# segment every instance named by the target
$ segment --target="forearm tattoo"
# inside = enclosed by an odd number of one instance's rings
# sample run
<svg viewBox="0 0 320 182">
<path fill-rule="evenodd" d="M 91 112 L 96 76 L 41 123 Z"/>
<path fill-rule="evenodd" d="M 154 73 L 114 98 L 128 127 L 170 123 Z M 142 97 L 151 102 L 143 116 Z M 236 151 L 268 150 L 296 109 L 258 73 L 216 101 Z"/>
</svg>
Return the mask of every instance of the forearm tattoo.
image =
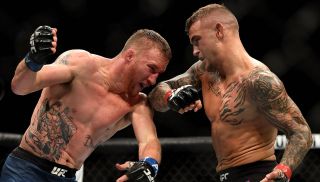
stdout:
<svg viewBox="0 0 320 182">
<path fill-rule="evenodd" d="M 163 112 L 168 110 L 169 109 L 165 100 L 164 101 L 164 96 L 167 92 L 168 91 L 172 89 L 176 89 L 180 87 L 188 84 L 192 85 L 199 90 L 200 90 L 201 86 L 200 76 L 204 73 L 202 64 L 190 68 L 190 72 L 180 75 L 174 78 L 160 83 L 149 93 L 148 98 L 152 107 L 156 110 L 160 112 Z"/>
<path fill-rule="evenodd" d="M 199 90 L 201 89 L 201 82 L 200 78 L 204 73 L 204 64 L 197 64 L 190 68 L 190 70 L 186 73 L 165 82 L 173 89 L 175 89 L 188 84 L 192 85 Z"/>
<path fill-rule="evenodd" d="M 46 158 L 50 160 L 59 160 L 61 156 L 61 150 L 64 149 L 69 142 L 71 138 L 75 133 L 77 129 L 72 120 L 73 120 L 70 114 L 69 108 L 63 108 L 61 103 L 58 101 L 50 105 L 49 101 L 46 99 L 43 103 L 41 107 L 38 112 L 37 120 L 38 120 L 35 133 L 29 132 L 28 133 L 26 140 L 30 147 L 42 154 L 42 157 Z"/>
<path fill-rule="evenodd" d="M 167 84 L 162 82 L 163 83 L 159 83 L 148 95 L 148 98 L 149 102 L 152 107 L 153 108 L 157 111 L 161 112 L 165 112 L 165 111 L 169 110 L 169 109 L 166 102 L 164 98 L 164 96 L 169 89 L 170 91 L 170 87 Z"/>
<path fill-rule="evenodd" d="M 250 95 L 252 99 L 257 105 L 259 110 L 269 121 L 283 132 L 285 133 L 289 141 L 285 151 L 282 158 L 281 163 L 290 166 L 293 171 L 296 167 L 300 164 L 310 147 L 312 142 L 311 134 L 310 129 L 302 114 L 299 109 L 296 105 L 287 94 L 284 87 L 282 83 L 277 76 L 267 71 L 259 71 L 259 70 L 252 73 L 249 77 L 249 85 Z"/>
</svg>

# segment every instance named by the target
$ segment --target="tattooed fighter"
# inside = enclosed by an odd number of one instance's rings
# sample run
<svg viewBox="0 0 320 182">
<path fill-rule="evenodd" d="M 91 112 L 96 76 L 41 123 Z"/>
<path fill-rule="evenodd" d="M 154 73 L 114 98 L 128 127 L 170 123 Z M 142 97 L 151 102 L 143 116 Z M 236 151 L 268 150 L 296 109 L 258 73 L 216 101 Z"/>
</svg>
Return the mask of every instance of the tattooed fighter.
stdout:
<svg viewBox="0 0 320 182">
<path fill-rule="evenodd" d="M 161 158 L 161 149 L 153 119 L 153 113 L 147 102 L 147 96 L 140 92 L 144 88 L 155 84 L 159 74 L 164 72 L 171 57 L 171 50 L 166 40 L 159 34 L 153 30 L 143 29 L 138 30 L 128 39 L 121 52 L 113 58 L 107 58 L 81 50 L 70 50 L 63 53 L 51 64 L 47 64 L 48 56 L 56 52 L 57 42 L 57 29 L 46 26 L 40 26 L 33 33 L 30 40 L 31 49 L 24 59 L 18 64 L 12 82 L 12 91 L 19 95 L 25 95 L 42 89 L 41 95 L 32 115 L 29 127 L 24 134 L 20 145 L 8 157 L 2 170 L 1 181 L 35 181 L 39 182 L 60 181 L 75 181 L 75 171 L 79 169 L 87 158 L 97 146 L 110 138 L 118 131 L 132 124 L 139 146 L 139 161 L 128 161 L 122 164 L 116 164 L 117 169 L 126 172 L 117 181 L 137 180 L 150 182 L 156 176 Z"/>
<path fill-rule="evenodd" d="M 199 60 L 184 73 L 169 80 L 160 83 L 149 93 L 149 99 L 155 110 L 162 112 L 171 109 L 183 113 L 191 110 L 198 111 L 203 105 L 207 117 L 211 123 L 212 142 L 218 162 L 216 169 L 220 177 L 220 181 L 244 182 L 269 181 L 286 181 L 290 180 L 292 173 L 301 162 L 311 146 L 312 140 L 310 129 L 299 109 L 292 99 L 288 96 L 283 84 L 276 75 L 271 72 L 265 65 L 250 56 L 246 51 L 239 37 L 239 27 L 236 17 L 225 6 L 217 4 L 211 4 L 198 9 L 186 22 L 186 30 L 193 48 L 193 53 Z M 274 152 L 274 143 L 279 129 L 290 140 L 278 164 Z M 197 92 L 202 89 L 203 103 L 199 100 Z"/>
</svg>

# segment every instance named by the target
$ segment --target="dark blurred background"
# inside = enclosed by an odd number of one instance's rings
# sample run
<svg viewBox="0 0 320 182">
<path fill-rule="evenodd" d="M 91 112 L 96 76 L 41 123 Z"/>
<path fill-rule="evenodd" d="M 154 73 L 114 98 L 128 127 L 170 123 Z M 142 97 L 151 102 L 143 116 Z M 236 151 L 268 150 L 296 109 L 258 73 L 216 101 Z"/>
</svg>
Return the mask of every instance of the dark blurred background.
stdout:
<svg viewBox="0 0 320 182">
<path fill-rule="evenodd" d="M 0 5 L 0 114 L 0 132 L 17 133 L 22 134 L 27 128 L 34 107 L 41 92 L 37 92 L 24 96 L 14 95 L 10 89 L 10 84 L 15 68 L 20 60 L 24 57 L 29 48 L 29 37 L 38 26 L 44 24 L 58 28 L 58 50 L 55 56 L 69 49 L 83 49 L 107 57 L 113 57 L 119 52 L 127 39 L 136 29 L 147 28 L 157 31 L 167 39 L 173 51 L 173 57 L 165 73 L 160 76 L 158 81 L 164 80 L 184 71 L 196 61 L 192 54 L 192 48 L 184 31 L 185 20 L 198 8 L 209 3 L 223 3 L 233 11 L 237 17 L 240 24 L 240 34 L 244 45 L 250 55 L 266 64 L 272 71 L 278 75 L 285 85 L 288 93 L 300 108 L 308 122 L 313 133 L 320 133 L 320 1 L 312 0 L 308 1 L 304 0 L 287 1 L 261 0 L 250 1 L 238 0 L 213 1 L 205 0 L 191 0 L 187 1 L 175 0 L 130 0 L 104 1 L 92 0 L 22 1 L 12 0 Z M 210 124 L 202 110 L 197 113 L 189 113 L 182 115 L 169 111 L 165 113 L 155 113 L 154 119 L 156 123 L 159 137 L 204 136 L 210 136 Z M 117 133 L 114 137 L 134 137 L 131 126 Z M 147 94 L 151 88 L 144 90 Z"/>
</svg>

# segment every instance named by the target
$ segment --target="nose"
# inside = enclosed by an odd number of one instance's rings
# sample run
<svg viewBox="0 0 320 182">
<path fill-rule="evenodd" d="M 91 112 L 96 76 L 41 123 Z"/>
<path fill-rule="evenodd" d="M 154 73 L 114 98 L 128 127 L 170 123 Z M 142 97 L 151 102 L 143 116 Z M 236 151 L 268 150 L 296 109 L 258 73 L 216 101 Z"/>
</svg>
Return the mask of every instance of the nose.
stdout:
<svg viewBox="0 0 320 182">
<path fill-rule="evenodd" d="M 153 85 L 157 84 L 156 83 L 156 81 L 159 75 L 159 73 L 153 73 L 155 74 L 151 74 L 148 78 L 148 84 Z"/>
<path fill-rule="evenodd" d="M 195 57 L 199 57 L 200 51 L 197 46 L 193 46 L 193 54 Z"/>
</svg>

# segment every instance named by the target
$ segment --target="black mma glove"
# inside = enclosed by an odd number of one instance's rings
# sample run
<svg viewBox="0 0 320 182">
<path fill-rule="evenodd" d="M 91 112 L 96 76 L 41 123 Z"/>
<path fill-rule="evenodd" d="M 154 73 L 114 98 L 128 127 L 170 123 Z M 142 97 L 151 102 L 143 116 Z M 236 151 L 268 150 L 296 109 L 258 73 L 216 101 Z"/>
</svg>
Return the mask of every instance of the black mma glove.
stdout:
<svg viewBox="0 0 320 182">
<path fill-rule="evenodd" d="M 186 85 L 181 87 L 180 87 L 177 89 L 169 91 L 165 94 L 165 100 L 167 101 L 168 105 L 168 107 L 174 111 L 178 111 L 177 112 L 181 109 L 182 109 L 200 99 L 199 98 L 198 92 L 195 87 L 194 87 L 191 85 Z"/>
<path fill-rule="evenodd" d="M 52 44 L 53 39 L 52 28 L 48 26 L 39 26 L 30 37 L 30 50 L 26 56 L 25 57 L 25 62 L 28 68 L 33 71 L 36 72 L 40 70 L 44 64 L 46 64 L 47 60 L 46 58 L 53 53 L 51 49 L 53 47 Z"/>
<path fill-rule="evenodd" d="M 154 159 L 150 157 L 147 157 L 141 161 L 133 162 L 127 170 L 126 175 L 127 175 L 129 180 L 127 181 L 132 182 L 136 181 L 141 182 L 154 182 L 154 179 L 158 172 L 158 162 Z"/>
</svg>

